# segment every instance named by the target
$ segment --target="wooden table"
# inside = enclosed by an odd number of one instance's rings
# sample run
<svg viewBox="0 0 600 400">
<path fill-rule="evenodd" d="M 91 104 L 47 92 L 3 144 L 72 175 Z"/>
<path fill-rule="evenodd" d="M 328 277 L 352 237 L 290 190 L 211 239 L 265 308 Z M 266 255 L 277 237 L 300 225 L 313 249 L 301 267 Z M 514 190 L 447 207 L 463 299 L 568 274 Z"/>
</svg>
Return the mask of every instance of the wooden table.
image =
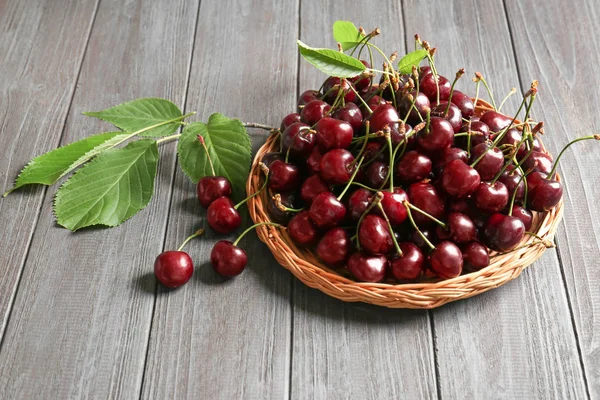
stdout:
<svg viewBox="0 0 600 400">
<path fill-rule="evenodd" d="M 511 283 L 480 296 L 430 311 L 406 311 L 343 303 L 304 286 L 276 263 L 266 248 L 252 234 L 243 243 L 249 254 L 249 268 L 241 277 L 224 283 L 216 278 L 207 261 L 215 235 L 210 233 L 188 246 L 199 266 L 192 281 L 178 291 L 167 291 L 157 286 L 151 270 L 154 258 L 163 248 L 172 249 L 204 221 L 191 184 L 176 165 L 174 142 L 162 147 L 155 195 L 149 207 L 116 229 L 86 229 L 74 234 L 56 226 L 51 208 L 56 188 L 28 187 L 0 200 L 0 399 L 70 398 L 311 399 L 577 399 L 600 398 L 600 205 L 600 148 L 589 142 L 577 146 L 564 160 L 566 215 L 555 239 L 558 246 Z M 320 86 L 324 76 L 298 56 L 295 43 L 298 38 L 313 46 L 335 47 L 330 28 L 336 19 L 349 19 L 368 28 L 382 28 L 377 43 L 390 52 L 412 50 L 415 31 L 438 47 L 438 68 L 449 77 L 462 66 L 470 73 L 460 84 L 472 92 L 471 73 L 482 70 L 500 99 L 514 86 L 526 90 L 533 78 L 541 81 L 533 116 L 546 122 L 545 143 L 554 153 L 570 140 L 598 130 L 600 41 L 596 33 L 600 9 L 595 1 L 416 1 L 351 1 L 111 0 L 0 0 L 0 189 L 8 188 L 29 158 L 108 128 L 107 124 L 81 116 L 82 111 L 102 109 L 137 97 L 167 97 L 203 121 L 215 110 L 243 120 L 278 125 L 281 118 L 294 108 L 297 92 Z M 255 149 L 263 142 L 266 133 L 252 130 Z M 504 109 L 516 111 L 520 96 L 511 97 Z"/>
</svg>

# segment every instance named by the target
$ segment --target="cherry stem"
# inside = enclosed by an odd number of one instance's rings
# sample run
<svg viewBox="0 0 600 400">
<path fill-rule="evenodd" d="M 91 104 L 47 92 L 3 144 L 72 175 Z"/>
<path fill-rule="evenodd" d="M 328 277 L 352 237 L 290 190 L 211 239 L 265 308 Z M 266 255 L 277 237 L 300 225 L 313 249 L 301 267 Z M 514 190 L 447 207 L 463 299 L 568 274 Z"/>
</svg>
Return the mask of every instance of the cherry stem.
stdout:
<svg viewBox="0 0 600 400">
<path fill-rule="evenodd" d="M 354 85 L 350 85 L 351 90 L 355 93 L 358 98 L 369 113 L 370 114 L 374 113 L 373 112 L 372 110 L 365 101 L 356 90 L 353 86 Z"/>
<path fill-rule="evenodd" d="M 444 117 L 446 117 L 449 111 L 450 106 L 452 103 L 452 98 L 455 86 L 455 85 L 459 79 L 463 76 L 465 72 L 464 68 L 460 68 L 457 72 L 454 80 L 451 86 L 450 93 L 447 106 L 444 112 Z"/>
<path fill-rule="evenodd" d="M 513 87 L 510 92 L 506 95 L 500 104 L 497 111 L 500 112 L 500 111 L 505 103 L 510 97 L 516 93 L 516 88 Z"/>
<path fill-rule="evenodd" d="M 498 109 L 495 102 L 493 94 L 491 90 L 491 89 L 486 81 L 483 76 L 479 73 L 479 75 L 478 77 L 483 84 L 487 91 L 491 101 L 493 107 L 495 111 L 498 111 Z"/>
<path fill-rule="evenodd" d="M 263 184 L 259 190 L 253 193 L 235 205 L 234 208 L 236 210 L 242 205 L 252 198 L 258 195 L 266 188 L 268 181 L 269 175 L 269 171 L 265 164 L 264 165 L 262 162 L 258 164 L 260 165 L 262 170 L 265 174 L 265 180 Z"/>
<path fill-rule="evenodd" d="M 368 138 L 366 137 L 365 137 L 363 141 L 363 143 L 361 149 L 354 160 L 352 161 L 350 165 L 354 165 L 357 161 L 363 154 L 366 148 L 368 142 Z M 365 124 L 366 136 L 368 136 L 369 135 L 370 125 L 370 121 L 366 121 Z"/>
<path fill-rule="evenodd" d="M 377 205 L 377 206 L 381 212 L 383 217 L 387 224 L 395 248 L 399 256 L 402 257 L 403 253 L 397 241 L 395 236 L 394 231 L 387 215 L 385 212 L 383 207 L 380 202 Z"/>
<path fill-rule="evenodd" d="M 423 119 L 421 115 L 418 111 L 415 106 L 417 95 L 418 97 L 420 86 L 419 76 L 418 74 L 416 66 L 413 70 L 413 76 L 415 80 L 415 95 L 412 100 L 411 105 L 406 114 L 404 120 L 403 118 L 403 123 L 406 124 L 409 117 L 413 109 L 414 109 L 421 120 L 422 121 L 424 120 Z"/>
<path fill-rule="evenodd" d="M 212 161 L 207 147 L 204 139 L 203 136 L 199 135 L 198 134 L 198 139 L 205 151 L 213 176 L 217 176 L 216 175 Z"/>
<path fill-rule="evenodd" d="M 600 134 L 596 134 L 590 136 L 582 137 L 575 139 L 567 144 L 561 151 L 558 156 L 554 162 L 554 165 L 552 169 L 549 173 L 547 179 L 552 179 L 552 178 L 556 171 L 559 162 L 565 151 L 573 144 L 581 141 L 594 139 L 595 140 L 600 140 Z"/>
<path fill-rule="evenodd" d="M 156 140 L 157 145 L 162 143 L 169 142 L 176 139 L 179 139 L 181 135 L 181 133 L 177 133 L 169 136 L 164 137 L 160 139 Z"/>
<path fill-rule="evenodd" d="M 287 207 L 282 203 L 281 196 L 280 194 L 275 194 L 272 198 L 275 202 L 276 207 L 280 210 L 284 212 L 295 212 L 293 213 L 299 212 L 304 210 L 304 206 L 303 208 L 296 209 Z"/>
<path fill-rule="evenodd" d="M 430 114 L 430 110 L 428 110 L 426 116 L 426 120 L 425 133 L 429 134 L 430 122 L 431 119 Z"/>
<path fill-rule="evenodd" d="M 262 223 L 257 223 L 253 225 L 252 225 L 242 232 L 238 238 L 233 242 L 233 246 L 237 246 L 237 245 L 242 238 L 249 232 L 255 228 L 259 226 L 263 226 L 266 225 L 270 226 L 274 226 L 285 229 L 286 228 L 281 225 L 276 223 L 270 222 L 260 222 Z"/>
<path fill-rule="evenodd" d="M 480 86 L 481 82 L 478 78 L 476 81 L 476 94 L 474 102 L 474 106 L 476 107 L 479 99 Z"/>
<path fill-rule="evenodd" d="M 389 132 L 386 132 L 386 138 L 389 151 L 389 163 L 388 172 L 390 188 L 390 193 L 393 193 L 394 187 L 394 175 L 393 171 L 394 163 L 394 154 L 393 147 L 391 139 L 391 136 Z"/>
<path fill-rule="evenodd" d="M 383 194 L 379 191 L 377 191 L 377 192 L 374 196 L 373 200 L 371 202 L 367 207 L 359 219 L 359 220 L 356 227 L 356 236 L 358 236 L 358 232 L 361 224 L 365 216 L 368 215 L 371 210 L 380 203 L 383 197 Z M 357 241 L 357 248 L 360 252 L 360 243 L 361 242 Z"/>
<path fill-rule="evenodd" d="M 352 185 L 358 186 L 365 189 L 370 191 L 377 192 L 378 190 L 379 189 L 375 189 L 361 183 L 357 182 L 352 182 Z"/>
<path fill-rule="evenodd" d="M 199 229 L 193 234 L 187 237 L 177 250 L 178 251 L 182 251 L 182 250 L 187 243 L 191 240 L 203 234 L 205 230 L 203 229 Z"/>
<path fill-rule="evenodd" d="M 272 131 L 277 131 L 280 129 L 278 128 L 277 128 L 258 123 L 252 123 L 242 122 L 242 126 L 246 127 L 247 128 L 254 128 Z"/>
<path fill-rule="evenodd" d="M 430 214 L 424 211 L 410 203 L 405 201 L 405 205 L 415 211 L 416 211 L 430 219 L 441 226 L 445 229 L 449 229 L 448 228 L 447 224 L 441 221 Z"/>
<path fill-rule="evenodd" d="M 518 247 L 506 252 L 498 253 L 493 257 L 496 257 L 511 253 L 518 250 L 536 245 L 540 245 L 540 244 L 546 247 L 547 248 L 554 248 L 555 246 L 551 241 L 544 239 L 540 238 L 541 240 L 532 242 Z M 526 234 L 530 234 L 529 232 L 525 232 Z"/>
<path fill-rule="evenodd" d="M 435 249 L 435 247 L 427 238 L 418 227 L 413 218 L 412 213 L 410 207 L 410 203 L 407 202 L 409 201 L 402 201 L 405 206 L 407 210 L 408 217 L 413 227 L 419 234 L 424 241 L 430 248 L 431 250 Z"/>
<path fill-rule="evenodd" d="M 364 157 L 361 157 L 349 181 L 344 189 L 338 197 L 337 196 L 338 201 L 341 200 L 348 190 L 352 184 L 353 181 L 359 170 L 364 159 Z"/>
</svg>

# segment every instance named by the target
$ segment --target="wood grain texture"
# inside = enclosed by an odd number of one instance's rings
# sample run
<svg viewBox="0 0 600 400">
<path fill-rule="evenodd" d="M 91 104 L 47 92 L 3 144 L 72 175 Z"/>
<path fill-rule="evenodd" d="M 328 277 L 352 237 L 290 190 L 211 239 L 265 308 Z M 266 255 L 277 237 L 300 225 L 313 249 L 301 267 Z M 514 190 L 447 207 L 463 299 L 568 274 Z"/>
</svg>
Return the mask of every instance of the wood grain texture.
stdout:
<svg viewBox="0 0 600 400">
<path fill-rule="evenodd" d="M 140 390 L 155 289 L 154 279 L 148 279 L 154 259 L 163 242 L 174 166 L 174 148 L 171 144 L 162 154 L 155 196 L 149 207 L 119 228 L 109 229 L 90 229 L 73 234 L 55 225 L 51 205 L 55 188 L 51 189 L 43 201 L 39 223 L 36 229 L 6 333 L 0 358 L 0 398 L 137 398 Z M 81 111 L 100 109 L 139 97 L 150 96 L 165 97 L 183 105 L 198 3 L 180 0 L 153 2 L 103 0 L 97 14 L 62 143 L 67 143 L 110 128 L 107 124 L 82 116 Z M 61 26 L 80 23 L 76 21 L 62 21 L 54 14 L 52 23 Z M 29 134 L 35 137 L 40 128 L 32 126 Z M 54 84 L 52 76 L 46 76 L 40 81 Z"/>
<path fill-rule="evenodd" d="M 597 1 L 577 1 L 569 5 L 569 12 L 564 12 L 564 3 L 554 0 L 544 3 L 544 7 L 534 7 L 528 2 L 507 1 L 506 7 L 515 44 L 518 64 L 524 85 L 528 76 L 540 79 L 540 93 L 534 117 L 546 122 L 546 134 L 544 140 L 555 155 L 569 140 L 599 132 L 600 126 L 597 117 L 600 98 L 597 88 L 600 83 L 596 67 L 600 61 L 600 40 L 592 33 L 600 18 Z M 557 235 L 557 242 L 582 355 L 583 367 L 587 376 L 590 398 L 600 398 L 600 289 L 597 283 L 600 278 L 600 225 L 598 199 L 600 195 L 600 166 L 598 162 L 600 142 L 584 142 L 573 146 L 561 163 L 560 172 L 564 178 L 565 208 L 564 222 Z M 570 26 L 568 30 L 548 28 L 553 26 Z"/>
<path fill-rule="evenodd" d="M 47 3 L 43 1 L 12 1 L 0 2 L 0 102 L 0 193 L 11 187 L 19 171 L 32 158 L 57 146 L 60 140 L 96 8 L 97 0 Z M 3 334 L 38 215 L 45 188 L 39 187 L 24 188 L 0 200 L 0 265 L 0 340 Z"/>
<path fill-rule="evenodd" d="M 344 398 L 377 399 L 405 399 L 437 398 L 433 352 L 428 313 L 423 311 L 392 310 L 361 304 L 344 303 L 329 297 L 294 280 L 294 303 L 292 384 L 291 399 L 340 399 Z M 300 37 L 309 46 L 336 48 L 331 31 L 333 22 L 340 19 L 353 21 L 357 26 L 361 25 L 368 31 L 378 27 L 382 29 L 382 35 L 373 41 L 390 55 L 395 50 L 402 54 L 405 49 L 403 24 L 399 2 L 362 1 L 353 3 L 351 7 L 341 2 L 303 1 L 302 8 Z M 326 77 L 302 59 L 300 65 L 299 91 L 318 88 Z M 382 60 L 381 56 L 375 55 L 376 60 Z"/>
<path fill-rule="evenodd" d="M 542 259 L 525 271 L 520 278 L 500 288 L 468 300 L 450 304 L 433 312 L 442 398 L 525 398 L 529 399 L 570 398 L 586 398 L 586 391 L 556 251 L 546 251 Z M 502 4 L 492 0 L 466 3 L 462 1 L 406 1 L 404 6 L 408 32 L 418 32 L 438 48 L 437 68 L 443 74 L 451 78 L 459 67 L 464 67 L 469 72 L 460 84 L 474 94 L 474 85 L 470 80 L 474 71 L 482 71 L 500 99 L 514 86 L 519 84 L 510 36 Z M 520 99 L 515 96 L 504 108 L 506 113 L 514 112 Z"/>
<path fill-rule="evenodd" d="M 265 245 L 258 241 L 253 233 L 240 242 L 248 255 L 248 266 L 242 276 L 225 282 L 211 269 L 209 257 L 213 244 L 220 239 L 232 239 L 237 235 L 219 236 L 207 229 L 205 236 L 189 244 L 188 250 L 197 264 L 193 280 L 179 290 L 169 292 L 159 289 L 152 330 L 143 388 L 143 398 L 252 399 L 281 399 L 288 395 L 290 340 L 290 293 L 291 275 L 276 263 Z M 295 48 L 298 4 L 294 1 L 259 0 L 250 2 L 236 0 L 216 1 L 201 2 L 187 106 L 189 110 L 198 110 L 198 120 L 207 120 L 210 114 L 217 111 L 244 121 L 260 122 L 278 126 L 281 119 L 295 104 L 297 55 Z M 194 230 L 204 225 L 205 212 L 198 204 L 194 186 L 178 169 L 176 177 L 165 248 L 173 248 Z M 251 131 L 255 150 L 263 143 L 267 133 L 263 131 Z"/>
</svg>

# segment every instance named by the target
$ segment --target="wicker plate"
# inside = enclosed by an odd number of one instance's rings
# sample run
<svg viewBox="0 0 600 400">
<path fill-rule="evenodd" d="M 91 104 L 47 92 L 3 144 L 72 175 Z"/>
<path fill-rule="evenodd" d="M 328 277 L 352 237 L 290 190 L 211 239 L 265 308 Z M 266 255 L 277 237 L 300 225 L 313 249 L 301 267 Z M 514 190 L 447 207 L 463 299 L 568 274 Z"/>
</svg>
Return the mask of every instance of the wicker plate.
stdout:
<svg viewBox="0 0 600 400">
<path fill-rule="evenodd" d="M 297 278 L 310 287 L 315 288 L 331 296 L 347 302 L 363 302 L 393 308 L 415 308 L 428 309 L 438 307 L 446 303 L 474 296 L 499 286 L 519 276 L 524 269 L 541 257 L 546 248 L 543 244 L 539 243 L 502 255 L 491 254 L 491 262 L 489 266 L 479 271 L 443 281 L 402 284 L 374 283 L 356 282 L 322 264 L 312 250 L 296 247 L 287 234 L 286 230 L 271 226 L 259 226 L 256 234 L 270 249 L 277 261 L 284 267 L 292 272 Z M 532 212 L 534 216 L 531 230 L 543 239 L 552 240 L 563 214 L 563 200 L 555 208 L 545 213 Z M 271 135 L 259 150 L 254 160 L 246 187 L 248 195 L 256 192 L 263 182 L 262 173 L 258 164 L 265 153 L 278 150 L 277 135 Z M 266 205 L 268 193 L 264 192 L 247 201 L 251 218 L 256 223 L 269 221 Z M 480 115 L 492 108 L 488 103 L 478 100 L 475 114 Z M 538 240 L 526 234 L 519 247 Z"/>
</svg>

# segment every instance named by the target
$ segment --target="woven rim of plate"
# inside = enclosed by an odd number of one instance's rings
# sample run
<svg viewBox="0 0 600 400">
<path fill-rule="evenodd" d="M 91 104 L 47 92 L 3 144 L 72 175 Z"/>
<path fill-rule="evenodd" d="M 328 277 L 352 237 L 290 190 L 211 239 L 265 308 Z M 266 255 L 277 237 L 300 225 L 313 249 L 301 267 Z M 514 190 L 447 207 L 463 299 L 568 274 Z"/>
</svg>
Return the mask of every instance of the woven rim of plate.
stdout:
<svg viewBox="0 0 600 400">
<path fill-rule="evenodd" d="M 317 289 L 331 296 L 346 302 L 363 302 L 391 308 L 406 308 L 429 309 L 438 307 L 449 302 L 474 296 L 500 286 L 518 277 L 524 269 L 540 258 L 546 249 L 545 245 L 531 235 L 526 235 L 515 251 L 503 254 L 491 253 L 490 265 L 479 271 L 462 275 L 458 277 L 441 281 L 397 284 L 391 283 L 371 283 L 357 282 L 333 270 L 321 263 L 311 249 L 297 247 L 288 235 L 286 229 L 264 225 L 257 228 L 257 235 L 270 249 L 276 260 L 307 286 Z M 563 200 L 551 210 L 544 213 L 533 212 L 533 223 L 530 230 L 543 240 L 552 240 L 563 214 Z M 254 193 L 261 187 L 264 180 L 259 164 L 264 154 L 277 150 L 278 135 L 272 133 L 258 151 L 254 159 L 246 187 L 248 196 Z M 268 194 L 266 190 L 248 201 L 248 209 L 254 223 L 271 221 L 266 208 Z M 476 116 L 493 109 L 489 103 L 479 100 L 476 105 Z M 561 180 L 557 173 L 556 179 Z"/>
</svg>

